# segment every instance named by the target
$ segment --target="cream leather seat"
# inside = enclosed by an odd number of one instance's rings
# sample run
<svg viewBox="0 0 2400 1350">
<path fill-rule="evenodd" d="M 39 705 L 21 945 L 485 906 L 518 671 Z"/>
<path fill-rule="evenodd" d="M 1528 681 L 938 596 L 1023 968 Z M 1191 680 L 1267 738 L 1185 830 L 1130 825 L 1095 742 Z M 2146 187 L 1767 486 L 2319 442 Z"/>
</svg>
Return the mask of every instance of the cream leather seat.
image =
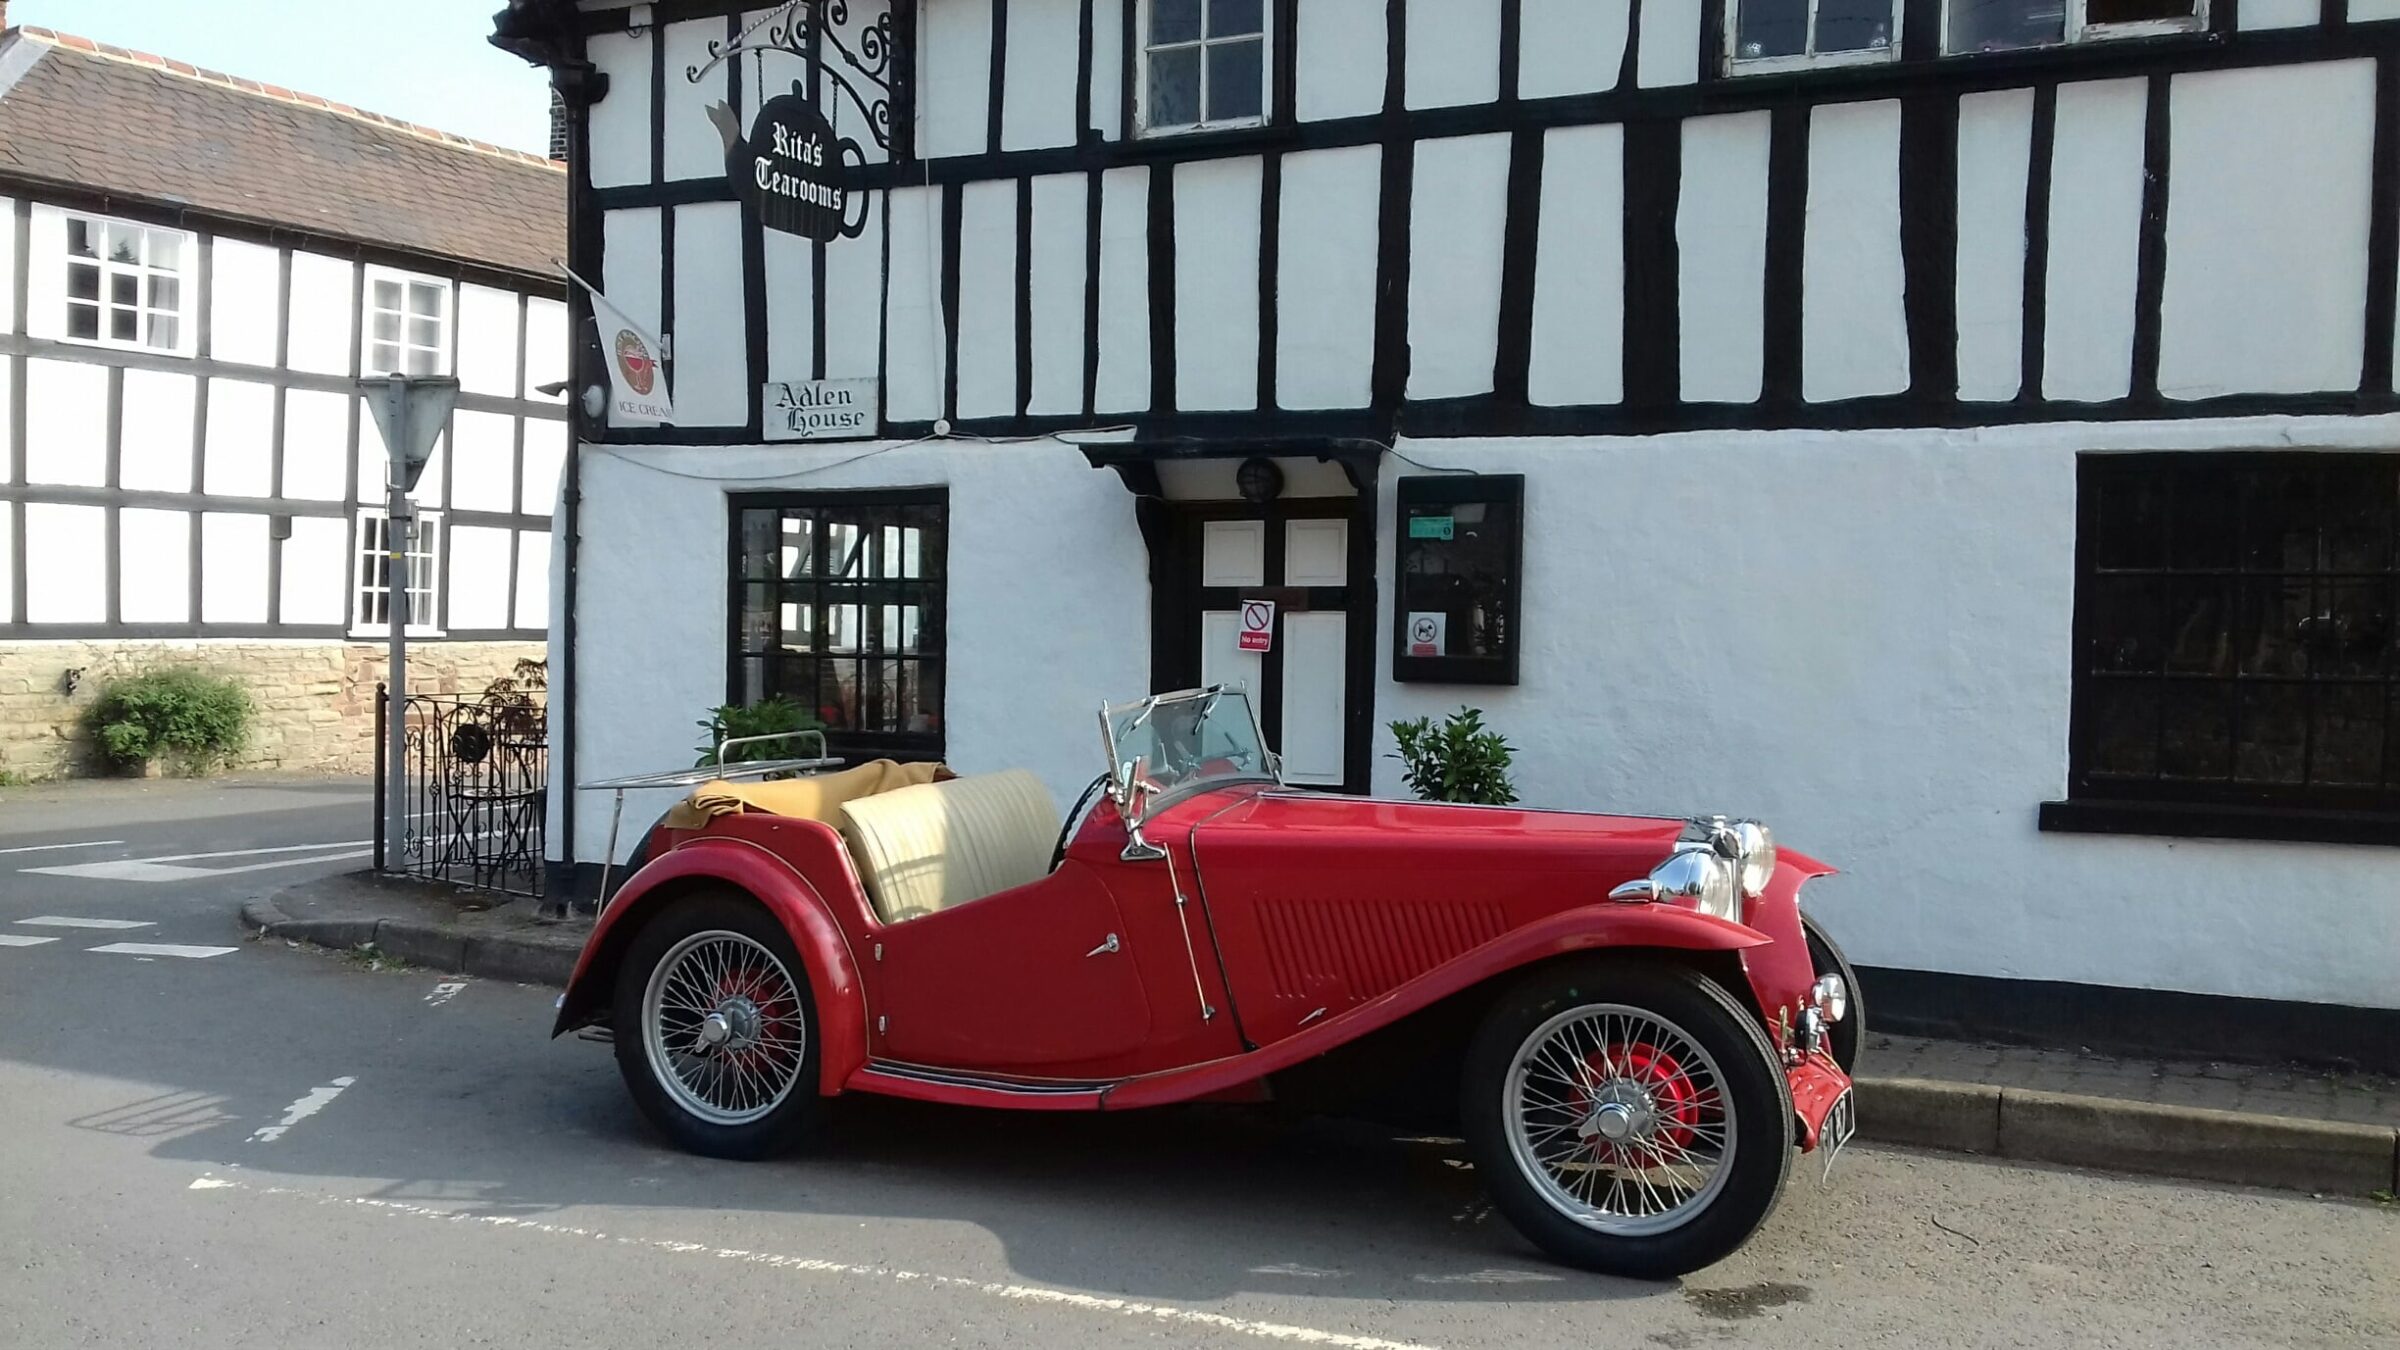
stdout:
<svg viewBox="0 0 2400 1350">
<path fill-rule="evenodd" d="M 842 831 L 869 897 L 886 923 L 900 923 L 989 896 L 1045 877 L 1061 821 L 1057 807 L 1039 778 L 1028 771 L 1017 770 L 904 788 L 844 803 Z"/>
</svg>

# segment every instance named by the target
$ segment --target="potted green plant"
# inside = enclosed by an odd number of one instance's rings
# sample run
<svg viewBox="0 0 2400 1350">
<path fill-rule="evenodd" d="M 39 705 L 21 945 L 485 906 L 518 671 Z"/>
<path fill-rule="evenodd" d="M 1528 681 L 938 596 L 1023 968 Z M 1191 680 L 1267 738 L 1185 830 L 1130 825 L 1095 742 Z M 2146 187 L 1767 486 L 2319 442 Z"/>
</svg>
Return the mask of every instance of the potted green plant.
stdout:
<svg viewBox="0 0 2400 1350">
<path fill-rule="evenodd" d="M 727 742 L 794 732 L 823 730 L 823 722 L 804 708 L 780 696 L 746 706 L 730 704 L 718 707 L 698 723 L 707 738 L 698 749 L 697 766 L 766 761 L 793 758 L 799 753 L 791 741 L 736 746 L 729 760 L 720 760 L 719 748 Z"/>
<path fill-rule="evenodd" d="M 1399 746 L 1394 756 L 1404 764 L 1404 776 L 1411 790 L 1424 801 L 1508 806 L 1517 800 L 1509 774 L 1515 748 L 1499 733 L 1485 727 L 1480 710 L 1464 707 L 1437 726 L 1430 717 L 1389 724 Z"/>
</svg>

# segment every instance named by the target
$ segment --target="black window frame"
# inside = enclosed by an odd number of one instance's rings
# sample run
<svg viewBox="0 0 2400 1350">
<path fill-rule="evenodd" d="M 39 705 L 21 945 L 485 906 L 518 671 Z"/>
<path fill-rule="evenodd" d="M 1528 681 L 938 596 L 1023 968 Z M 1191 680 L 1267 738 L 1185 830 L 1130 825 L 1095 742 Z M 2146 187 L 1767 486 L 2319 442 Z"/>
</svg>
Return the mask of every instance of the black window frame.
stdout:
<svg viewBox="0 0 2400 1350">
<path fill-rule="evenodd" d="M 747 674 L 753 662 L 762 666 L 762 688 L 780 690 L 776 665 L 814 661 L 896 661 L 915 665 L 920 675 L 933 674 L 933 730 L 924 732 L 871 730 L 827 725 L 828 753 L 852 762 L 883 757 L 908 762 L 939 761 L 946 755 L 946 712 L 949 670 L 947 651 L 950 497 L 947 486 L 860 490 L 742 492 L 728 493 L 727 703 L 750 704 Z M 931 510 L 938 546 L 927 550 L 926 576 L 901 580 L 871 576 L 847 579 L 825 575 L 827 530 L 813 529 L 811 536 L 817 576 L 760 581 L 747 575 L 745 515 L 771 511 L 779 520 L 795 513 L 812 513 L 820 524 L 845 508 L 856 511 Z M 830 606 L 826 593 L 853 590 L 865 593 L 897 585 L 929 614 L 930 643 L 920 639 L 921 652 L 911 655 L 870 649 L 863 634 L 860 654 L 837 657 L 825 652 L 826 630 L 821 621 L 812 625 L 812 651 L 798 654 L 780 646 L 753 652 L 744 641 L 749 592 L 753 585 L 775 587 L 778 607 L 796 587 L 810 591 L 809 606 L 820 615 Z M 861 594 L 871 631 L 880 626 L 882 606 Z M 855 518 L 845 522 L 872 530 L 895 522 Z M 819 700 L 797 700 L 814 715 L 823 711 Z"/>
<path fill-rule="evenodd" d="M 2082 455 L 2078 461 L 2068 796 L 2042 806 L 2039 824 L 2047 830 L 2400 844 L 2400 633 L 2400 455 L 2373 452 L 2229 451 Z M 2317 773 L 2328 690 L 2353 708 L 2381 709 L 2376 782 Z M 2155 732 L 2147 771 L 2103 764 L 2103 736 L 2123 733 L 2102 703 L 2146 686 L 2156 690 Z M 2244 768 L 2290 756 L 2291 738 L 2244 737 L 2244 717 L 2278 702 L 2288 723 L 2293 690 L 2302 692 L 2298 780 Z M 2310 539 L 2305 562 L 2294 562 L 2290 527 L 2274 531 L 2277 556 L 2260 562 L 2261 512 L 2299 498 Z M 2371 544 L 2342 565 L 2327 536 L 2351 528 Z M 2224 726 L 2222 772 L 2201 771 L 2195 748 L 2213 750 L 2216 724 Z M 2171 717 L 2179 703 L 2189 712 L 2185 745 L 2170 756 Z M 2128 566 L 2103 556 L 2146 547 L 2155 547 L 2149 563 Z M 2301 620 L 2285 629 L 2293 586 L 2309 589 Z M 2380 618 L 2345 635 L 2342 620 L 2371 610 L 2380 597 Z M 2264 489 L 2277 483 L 2301 488 L 2283 499 Z M 2347 522 L 2331 513 L 2336 501 L 2357 514 Z M 2149 631 L 2144 606 L 2155 606 L 2156 631 Z M 2126 613 L 2145 617 L 2130 628 L 2117 622 Z M 2364 608 L 2336 606 L 2335 591 Z M 2218 655 L 2194 654 L 2199 637 Z M 2186 549 L 2215 557 L 2195 564 Z M 2271 639 L 2280 657 L 2264 660 Z M 2153 641 L 2154 651 L 2125 654 Z"/>
</svg>

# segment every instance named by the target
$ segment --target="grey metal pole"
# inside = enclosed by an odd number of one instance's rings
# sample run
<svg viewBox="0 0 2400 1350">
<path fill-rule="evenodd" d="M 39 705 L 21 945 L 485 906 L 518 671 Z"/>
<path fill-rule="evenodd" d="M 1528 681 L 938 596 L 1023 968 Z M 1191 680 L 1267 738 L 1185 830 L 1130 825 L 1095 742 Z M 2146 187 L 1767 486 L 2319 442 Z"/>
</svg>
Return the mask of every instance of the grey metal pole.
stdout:
<svg viewBox="0 0 2400 1350">
<path fill-rule="evenodd" d="M 402 446 L 408 443 L 409 400 L 405 389 L 395 382 L 383 392 L 392 402 L 393 433 L 388 437 L 386 542 L 389 627 L 386 808 L 387 872 L 407 871 L 406 730 L 406 627 L 409 619 L 410 545 L 413 523 L 403 481 Z"/>
</svg>

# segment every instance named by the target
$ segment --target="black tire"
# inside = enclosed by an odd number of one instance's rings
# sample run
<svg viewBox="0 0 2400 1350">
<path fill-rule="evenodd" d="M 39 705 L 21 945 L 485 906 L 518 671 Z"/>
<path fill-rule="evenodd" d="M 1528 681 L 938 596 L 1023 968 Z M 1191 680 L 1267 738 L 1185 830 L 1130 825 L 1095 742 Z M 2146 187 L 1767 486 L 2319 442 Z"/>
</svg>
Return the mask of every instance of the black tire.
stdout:
<svg viewBox="0 0 2400 1350">
<path fill-rule="evenodd" d="M 1755 1019 L 1717 984 L 1696 972 L 1669 965 L 1602 957 L 1547 966 L 1499 996 L 1469 1045 L 1462 1078 L 1462 1121 L 1470 1153 L 1496 1205 L 1520 1232 L 1555 1260 L 1587 1270 L 1638 1279 L 1667 1280 L 1713 1264 L 1738 1249 L 1771 1213 L 1783 1189 L 1793 1150 L 1793 1107 L 1784 1075 Z M 1568 1216 L 1539 1191 L 1511 1150 L 1508 1098 L 1513 1061 L 1525 1042 L 1556 1016 L 1580 1005 L 1621 1004 L 1665 1020 L 1690 1038 L 1714 1061 L 1734 1118 L 1732 1155 L 1721 1187 L 1702 1209 L 1662 1232 L 1636 1236 L 1602 1231 Z"/>
<path fill-rule="evenodd" d="M 1844 1073 L 1855 1073 L 1863 1043 L 1866 1024 L 1866 1006 L 1861 985 L 1853 968 L 1840 947 L 1814 919 L 1803 913 L 1802 921 L 1814 973 L 1820 977 L 1827 974 L 1839 975 L 1848 991 L 1848 1009 L 1845 1017 L 1829 1029 L 1827 1048 Z"/>
<path fill-rule="evenodd" d="M 820 1052 L 819 1022 L 805 968 L 788 934 L 768 910 L 747 895 L 727 890 L 708 890 L 674 900 L 637 932 L 618 971 L 613 1003 L 614 1046 L 621 1075 L 640 1110 L 668 1138 L 687 1151 L 724 1159 L 757 1160 L 782 1154 L 807 1139 L 820 1125 L 824 1103 L 818 1092 Z M 730 1124 L 711 1120 L 686 1107 L 663 1082 L 668 1071 L 655 1066 L 644 1010 L 652 972 L 685 940 L 702 933 L 728 933 L 750 940 L 780 964 L 796 993 L 803 1040 L 798 1076 L 777 1105 L 755 1118 Z"/>
</svg>

